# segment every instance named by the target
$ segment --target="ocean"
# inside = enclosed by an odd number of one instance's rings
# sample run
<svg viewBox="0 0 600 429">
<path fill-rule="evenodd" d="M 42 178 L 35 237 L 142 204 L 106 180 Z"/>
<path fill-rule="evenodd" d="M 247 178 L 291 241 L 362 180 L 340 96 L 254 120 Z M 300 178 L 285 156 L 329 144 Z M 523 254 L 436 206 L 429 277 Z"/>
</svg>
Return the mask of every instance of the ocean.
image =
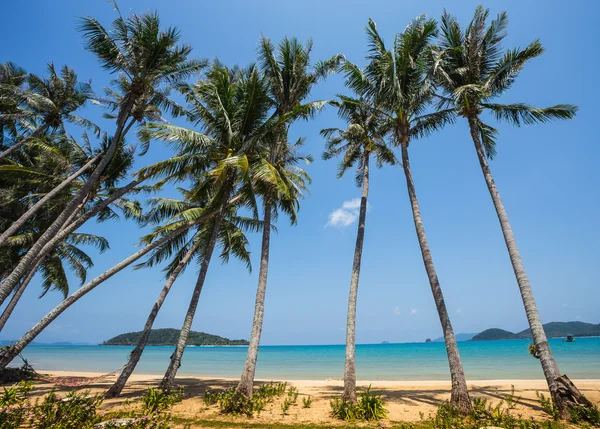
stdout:
<svg viewBox="0 0 600 429">
<path fill-rule="evenodd" d="M 357 375 L 358 380 L 450 380 L 444 343 L 406 343 L 396 344 L 356 345 Z M 344 364 L 344 345 L 306 345 L 302 346 L 260 346 L 256 378 L 278 380 L 320 380 L 343 377 Z M 539 361 L 528 354 L 529 340 L 499 340 L 458 342 L 467 380 L 498 379 L 542 379 L 543 375 Z M 125 362 L 132 347 L 120 346 L 69 346 L 31 345 L 24 350 L 23 355 L 36 370 L 45 370 L 109 372 L 119 369 Z M 247 347 L 187 347 L 178 375 L 223 378 L 235 378 L 240 376 L 244 364 Z M 574 343 L 566 343 L 559 339 L 551 339 L 550 344 L 562 373 L 567 373 L 571 379 L 584 378 L 600 379 L 600 337 L 576 338 Z M 163 375 L 174 347 L 161 346 L 148 346 L 145 351 L 135 373 Z M 12 365 L 21 364 L 17 358 Z"/>
</svg>

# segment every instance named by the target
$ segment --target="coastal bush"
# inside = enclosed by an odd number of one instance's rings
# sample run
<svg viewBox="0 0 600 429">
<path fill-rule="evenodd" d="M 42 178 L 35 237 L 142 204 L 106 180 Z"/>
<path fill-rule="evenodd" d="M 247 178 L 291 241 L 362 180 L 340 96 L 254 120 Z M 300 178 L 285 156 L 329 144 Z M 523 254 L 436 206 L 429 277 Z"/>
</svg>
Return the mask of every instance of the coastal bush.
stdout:
<svg viewBox="0 0 600 429">
<path fill-rule="evenodd" d="M 93 396 L 89 395 L 89 391 L 68 393 L 65 398 L 59 398 L 54 391 L 51 391 L 41 402 L 37 399 L 30 415 L 31 426 L 40 429 L 52 428 L 55 429 L 88 428 L 99 422 L 101 417 L 96 414 L 97 407 L 103 402 L 103 396 L 99 394 Z"/>
<path fill-rule="evenodd" d="M 559 429 L 563 427 L 560 423 L 553 421 L 545 421 L 541 422 L 530 419 L 525 419 L 520 415 L 515 415 L 511 414 L 510 409 L 504 406 L 504 401 L 501 401 L 495 405 L 483 398 L 473 398 L 473 410 L 465 417 L 447 402 L 442 403 L 438 408 L 435 415 L 427 418 L 423 415 L 420 416 L 424 424 L 428 427 L 433 427 L 437 429 L 477 429 L 488 426 L 501 427 L 507 429 Z"/>
<path fill-rule="evenodd" d="M 600 411 L 596 404 L 591 406 L 570 406 L 568 410 L 570 419 L 574 423 L 588 423 L 594 426 L 600 427 Z"/>
<path fill-rule="evenodd" d="M 6 407 L 12 405 L 18 404 L 24 401 L 29 393 L 33 388 L 33 383 L 24 381 L 22 381 L 8 388 L 3 386 L 3 391 L 0 397 L 0 407 Z"/>
<path fill-rule="evenodd" d="M 174 391 L 166 392 L 159 389 L 149 388 L 142 397 L 143 408 L 145 412 L 154 413 L 167 409 L 176 403 L 182 401 L 183 397 L 183 389 L 179 389 Z"/>
<path fill-rule="evenodd" d="M 277 397 L 282 396 L 285 392 L 287 387 L 287 383 L 265 383 L 257 389 L 250 398 L 238 392 L 233 388 L 222 391 L 204 391 L 204 400 L 207 405 L 212 405 L 217 403 L 222 414 L 244 415 L 251 417 L 256 413 L 260 413 L 268 403 L 272 402 Z M 298 395 L 297 390 L 289 389 L 293 392 L 290 397 L 295 397 L 294 404 Z"/>
<path fill-rule="evenodd" d="M 220 411 L 225 414 L 241 415 L 245 415 L 249 417 L 253 416 L 255 412 L 259 413 L 263 407 L 263 402 L 259 398 L 252 396 L 254 397 L 249 398 L 236 390 L 234 387 L 221 393 L 218 400 Z"/>
<path fill-rule="evenodd" d="M 331 416 L 343 420 L 363 420 L 368 421 L 384 419 L 388 412 L 385 406 L 385 402 L 382 400 L 380 395 L 377 395 L 371 392 L 371 386 L 369 386 L 366 391 L 358 394 L 359 398 L 356 405 L 339 398 L 335 399 L 330 402 L 331 410 Z"/>
<path fill-rule="evenodd" d="M 222 393 L 222 391 L 210 390 L 206 390 L 203 395 L 204 403 L 208 406 L 216 404 L 220 398 Z"/>
</svg>

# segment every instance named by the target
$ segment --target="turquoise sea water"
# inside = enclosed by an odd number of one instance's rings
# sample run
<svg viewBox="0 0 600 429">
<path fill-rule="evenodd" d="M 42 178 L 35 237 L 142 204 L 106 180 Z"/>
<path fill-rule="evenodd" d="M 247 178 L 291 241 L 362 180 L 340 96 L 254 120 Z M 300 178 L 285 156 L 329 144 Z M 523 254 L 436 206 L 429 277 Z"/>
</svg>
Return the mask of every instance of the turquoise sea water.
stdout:
<svg viewBox="0 0 600 429">
<path fill-rule="evenodd" d="M 444 343 L 407 343 L 397 344 L 357 345 L 357 378 L 364 380 L 449 380 L 449 374 Z M 256 378 L 271 379 L 321 379 L 342 377 L 344 365 L 344 345 L 330 345 L 326 346 L 264 346 L 260 348 Z M 459 347 L 467 377 L 471 380 L 484 379 L 542 379 L 543 375 L 539 361 L 527 354 L 528 340 L 459 342 Z M 108 372 L 118 369 L 124 364 L 132 347 L 118 346 L 50 346 L 36 345 L 25 348 L 23 355 L 37 370 L 58 370 Z M 188 347 L 185 352 L 179 374 L 207 377 L 237 377 L 242 373 L 247 347 Z M 551 339 L 550 343 L 562 373 L 568 373 L 570 378 L 591 378 L 600 379 L 600 337 L 588 338 L 577 338 L 574 343 L 563 343 L 561 339 Z M 161 375 L 167 367 L 173 347 L 147 347 L 135 372 L 142 374 L 152 374 Z"/>
</svg>

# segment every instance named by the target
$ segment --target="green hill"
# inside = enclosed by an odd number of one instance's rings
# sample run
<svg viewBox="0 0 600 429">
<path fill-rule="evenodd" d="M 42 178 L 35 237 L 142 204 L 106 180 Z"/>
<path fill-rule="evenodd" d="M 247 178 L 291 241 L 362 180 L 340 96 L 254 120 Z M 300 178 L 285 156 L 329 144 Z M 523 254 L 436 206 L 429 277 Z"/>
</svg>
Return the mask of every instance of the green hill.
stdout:
<svg viewBox="0 0 600 429">
<path fill-rule="evenodd" d="M 249 345 L 248 341 L 244 340 L 232 340 L 218 336 L 196 331 L 190 331 L 188 338 L 187 345 L 204 346 L 221 346 L 244 345 Z M 178 339 L 180 331 L 177 329 L 166 328 L 162 329 L 152 329 L 150 335 L 148 345 L 166 346 L 171 345 L 175 345 Z M 102 345 L 136 345 L 143 331 L 122 334 L 114 337 L 102 343 Z"/>
<path fill-rule="evenodd" d="M 471 339 L 472 341 L 483 340 L 497 340 L 512 339 L 516 339 L 520 337 L 516 334 L 502 329 L 496 328 L 492 328 L 484 331 L 476 335 Z"/>
<path fill-rule="evenodd" d="M 600 324 L 594 324 L 575 321 L 570 322 L 550 322 L 543 325 L 547 338 L 556 338 L 565 337 L 570 334 L 576 337 L 596 336 L 600 336 Z M 484 331 L 474 336 L 471 340 L 493 340 L 516 339 L 521 339 L 532 338 L 529 328 L 517 333 L 496 328 L 492 328 Z"/>
</svg>

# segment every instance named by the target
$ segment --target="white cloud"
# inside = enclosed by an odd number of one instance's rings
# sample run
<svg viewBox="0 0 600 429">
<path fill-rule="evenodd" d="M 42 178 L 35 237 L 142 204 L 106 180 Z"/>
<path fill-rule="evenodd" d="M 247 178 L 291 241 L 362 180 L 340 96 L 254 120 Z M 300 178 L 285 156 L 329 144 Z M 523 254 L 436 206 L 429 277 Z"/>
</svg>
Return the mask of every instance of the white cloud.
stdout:
<svg viewBox="0 0 600 429">
<path fill-rule="evenodd" d="M 329 214 L 328 221 L 326 226 L 342 227 L 346 227 L 350 225 L 356 221 L 359 215 L 360 202 L 361 202 L 360 198 L 356 198 L 351 200 L 345 201 L 343 202 L 341 207 L 333 211 Z"/>
<path fill-rule="evenodd" d="M 564 303 L 563 302 L 562 307 L 568 307 L 568 304 Z"/>
<path fill-rule="evenodd" d="M 414 308 L 412 308 L 409 313 L 409 315 L 416 315 L 419 311 L 418 309 Z"/>
<path fill-rule="evenodd" d="M 399 316 L 401 314 L 399 306 L 397 306 L 393 308 L 393 314 L 397 316 Z"/>
</svg>

